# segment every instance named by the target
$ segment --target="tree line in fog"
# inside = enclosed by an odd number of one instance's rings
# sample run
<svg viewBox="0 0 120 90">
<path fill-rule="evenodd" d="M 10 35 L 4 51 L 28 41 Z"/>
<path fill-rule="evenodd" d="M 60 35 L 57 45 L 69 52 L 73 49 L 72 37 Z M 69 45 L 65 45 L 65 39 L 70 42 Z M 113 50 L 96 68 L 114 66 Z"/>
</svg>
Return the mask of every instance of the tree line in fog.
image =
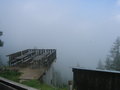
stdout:
<svg viewBox="0 0 120 90">
<path fill-rule="evenodd" d="M 106 59 L 105 62 L 105 63 L 104 65 L 100 59 L 98 63 L 97 69 L 101 69 L 112 70 L 120 71 L 120 37 L 117 37 L 116 41 L 114 42 L 109 54 Z"/>
</svg>

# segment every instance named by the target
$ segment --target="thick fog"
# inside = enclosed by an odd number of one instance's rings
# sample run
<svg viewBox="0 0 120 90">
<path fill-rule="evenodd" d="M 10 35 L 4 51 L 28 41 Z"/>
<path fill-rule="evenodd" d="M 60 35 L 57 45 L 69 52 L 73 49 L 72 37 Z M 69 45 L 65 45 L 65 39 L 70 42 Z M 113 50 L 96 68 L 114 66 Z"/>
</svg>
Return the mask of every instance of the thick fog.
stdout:
<svg viewBox="0 0 120 90">
<path fill-rule="evenodd" d="M 67 73 L 72 72 L 72 67 L 79 65 L 79 66 L 87 68 L 96 68 L 99 59 L 100 59 L 104 62 L 105 59 L 107 55 L 108 55 L 113 43 L 118 36 L 120 36 L 120 0 L 66 0 L 0 0 L 0 31 L 3 31 L 3 35 L 1 38 L 4 42 L 4 47 L 0 47 L 0 52 L 3 62 L 7 62 L 6 54 L 10 54 L 21 50 L 32 48 L 36 48 L 41 49 L 41 48 L 48 49 L 48 48 L 53 49 L 57 49 L 57 58 L 56 67 L 64 76 L 68 77 Z"/>
</svg>

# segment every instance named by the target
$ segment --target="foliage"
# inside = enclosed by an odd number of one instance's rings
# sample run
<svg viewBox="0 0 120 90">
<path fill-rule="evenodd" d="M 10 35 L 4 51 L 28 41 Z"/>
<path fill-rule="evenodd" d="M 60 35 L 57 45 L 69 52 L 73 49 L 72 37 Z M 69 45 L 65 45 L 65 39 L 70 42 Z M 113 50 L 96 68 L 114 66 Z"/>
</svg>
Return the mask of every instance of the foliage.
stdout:
<svg viewBox="0 0 120 90">
<path fill-rule="evenodd" d="M 22 84 L 35 88 L 42 90 L 67 90 L 67 88 L 58 88 L 50 86 L 44 83 L 40 83 L 40 81 L 36 80 L 26 80 L 28 81 L 23 81 Z M 19 78 L 21 74 L 20 72 L 13 70 L 5 69 L 1 69 L 0 72 L 0 76 L 13 81 L 18 82 L 19 82 Z"/>
<path fill-rule="evenodd" d="M 3 45 L 3 41 L 0 40 L 0 47 L 4 46 Z M 3 33 L 0 31 L 0 35 L 1 37 Z"/>
<path fill-rule="evenodd" d="M 106 66 L 105 64 L 105 69 L 110 70 L 112 69 L 112 62 L 109 57 L 107 57 L 105 62 Z"/>
<path fill-rule="evenodd" d="M 97 69 L 99 69 L 103 70 L 104 68 L 104 66 L 101 60 L 99 60 L 98 64 Z"/>
<path fill-rule="evenodd" d="M 3 63 L 0 55 L 0 68 L 3 67 Z"/>
<path fill-rule="evenodd" d="M 8 79 L 16 82 L 19 82 L 19 76 L 22 74 L 20 72 L 11 70 L 2 70 L 4 71 L 0 71 L 0 76 Z"/>
<path fill-rule="evenodd" d="M 0 56 L 0 67 L 4 65 L 3 64 Z M 0 47 L 4 46 L 3 45 L 3 41 L 0 40 Z M 4 35 L 3 34 L 0 30 L 0 36 Z"/>
<path fill-rule="evenodd" d="M 41 83 L 37 80 L 27 80 L 29 81 L 25 81 L 21 83 L 24 84 L 28 86 L 42 90 L 68 90 L 66 88 L 60 89 L 61 88 L 56 88 L 48 85 L 44 83 Z"/>
<path fill-rule="evenodd" d="M 120 37 L 118 37 L 115 42 L 110 52 L 110 54 L 107 58 L 105 64 L 106 64 L 105 67 L 106 69 L 111 70 L 116 70 L 120 71 Z"/>
</svg>

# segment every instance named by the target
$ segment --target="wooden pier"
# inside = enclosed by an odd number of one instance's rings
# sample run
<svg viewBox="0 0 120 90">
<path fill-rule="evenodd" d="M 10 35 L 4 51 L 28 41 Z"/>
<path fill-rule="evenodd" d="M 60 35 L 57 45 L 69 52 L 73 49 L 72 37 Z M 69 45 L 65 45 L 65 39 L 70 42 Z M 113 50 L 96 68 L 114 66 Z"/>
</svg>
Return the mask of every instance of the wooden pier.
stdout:
<svg viewBox="0 0 120 90">
<path fill-rule="evenodd" d="M 29 49 L 21 51 L 20 51 L 6 56 L 10 57 L 9 58 L 9 64 L 10 68 L 17 69 L 21 72 L 23 73 L 21 77 L 19 78 L 23 80 L 34 79 L 38 79 L 42 78 L 42 77 L 47 71 L 50 67 L 53 62 L 55 61 L 56 57 L 56 49 Z"/>
</svg>

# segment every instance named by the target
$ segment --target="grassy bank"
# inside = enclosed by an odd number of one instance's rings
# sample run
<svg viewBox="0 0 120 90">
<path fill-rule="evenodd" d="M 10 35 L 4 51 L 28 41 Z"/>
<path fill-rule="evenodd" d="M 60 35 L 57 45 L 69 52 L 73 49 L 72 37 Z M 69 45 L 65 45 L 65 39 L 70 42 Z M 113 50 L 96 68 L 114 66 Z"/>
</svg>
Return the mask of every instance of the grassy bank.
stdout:
<svg viewBox="0 0 120 90">
<path fill-rule="evenodd" d="M 0 76 L 13 81 L 18 82 L 19 82 L 19 78 L 21 74 L 20 72 L 9 70 L 5 70 L 0 72 Z"/>
<path fill-rule="evenodd" d="M 35 88 L 37 88 L 39 90 L 39 89 L 42 90 L 68 90 L 65 88 L 58 88 L 50 86 L 44 83 L 41 83 L 37 80 L 30 80 L 22 82 L 22 84 Z M 19 78 L 21 74 L 20 72 L 8 70 L 5 70 L 0 72 L 0 76 L 13 81 L 18 82 L 19 82 Z"/>
<path fill-rule="evenodd" d="M 45 90 L 67 90 L 67 88 L 58 88 L 50 86 L 44 83 L 41 83 L 37 80 L 30 80 L 22 82 L 22 84 L 26 84 L 25 85 L 33 87 L 38 89 Z"/>
</svg>

